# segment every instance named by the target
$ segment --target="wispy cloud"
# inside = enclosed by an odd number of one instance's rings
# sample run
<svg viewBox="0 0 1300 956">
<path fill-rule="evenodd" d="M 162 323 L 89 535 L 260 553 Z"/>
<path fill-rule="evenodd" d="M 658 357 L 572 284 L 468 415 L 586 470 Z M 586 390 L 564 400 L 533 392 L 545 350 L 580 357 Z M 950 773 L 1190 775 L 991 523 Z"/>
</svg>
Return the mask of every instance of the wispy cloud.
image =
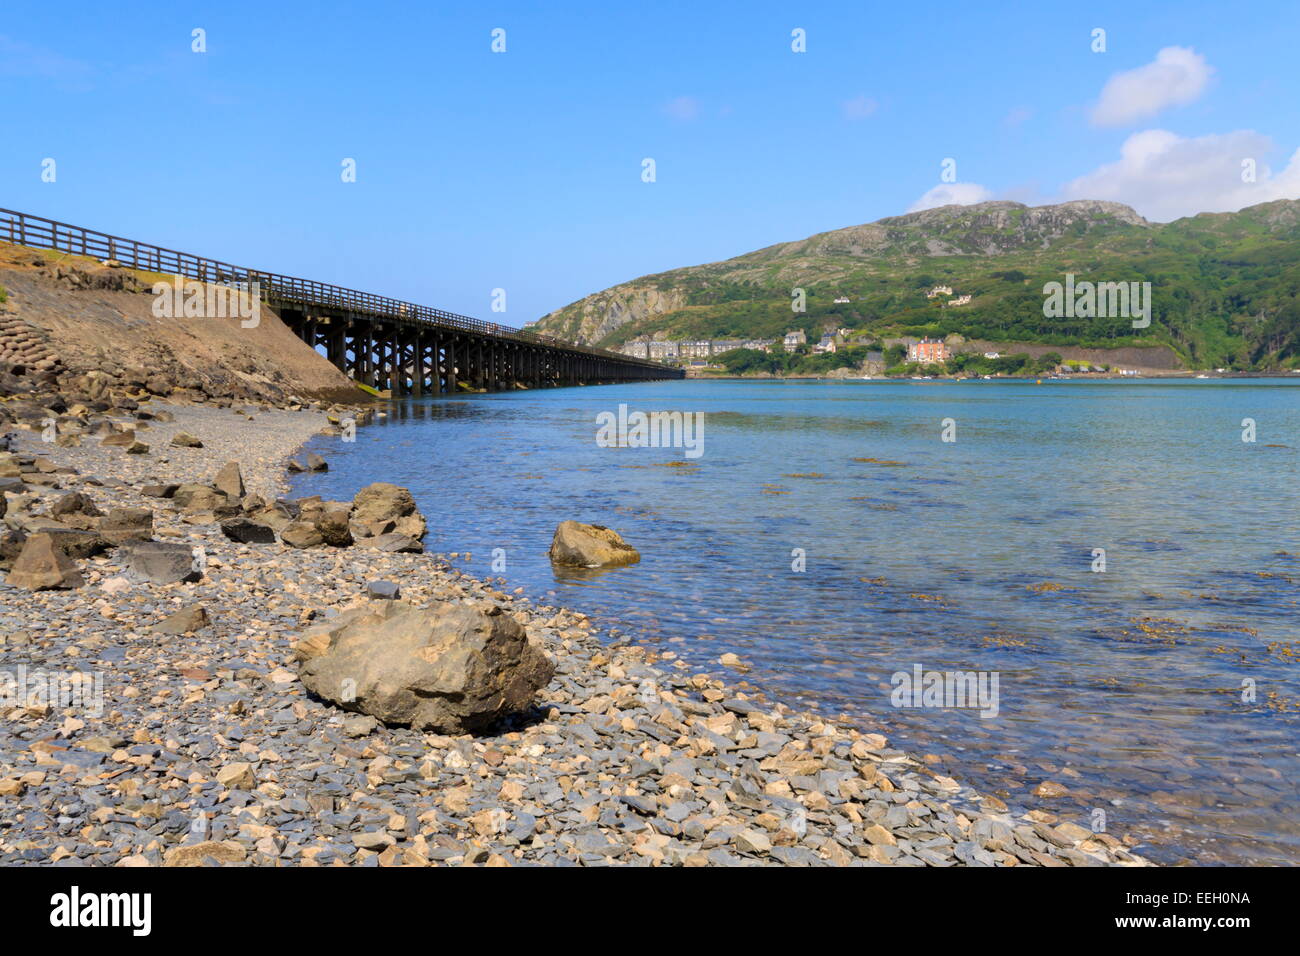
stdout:
<svg viewBox="0 0 1300 956">
<path fill-rule="evenodd" d="M 842 102 L 843 115 L 847 120 L 856 121 L 868 118 L 877 112 L 879 104 L 875 99 L 864 95 Z"/>
<path fill-rule="evenodd" d="M 14 40 L 7 36 L 0 34 L 0 75 L 42 78 L 55 80 L 65 87 L 84 89 L 89 88 L 94 69 L 90 63 L 64 56 L 52 50 Z"/>
<path fill-rule="evenodd" d="M 1002 123 L 1005 127 L 1014 128 L 1018 128 L 1034 116 L 1034 111 L 1024 106 L 1011 109 L 1003 118 Z"/>
<path fill-rule="evenodd" d="M 700 102 L 696 97 L 685 95 L 671 100 L 662 107 L 664 114 L 675 120 L 687 122 L 697 119 L 701 111 Z"/>
</svg>

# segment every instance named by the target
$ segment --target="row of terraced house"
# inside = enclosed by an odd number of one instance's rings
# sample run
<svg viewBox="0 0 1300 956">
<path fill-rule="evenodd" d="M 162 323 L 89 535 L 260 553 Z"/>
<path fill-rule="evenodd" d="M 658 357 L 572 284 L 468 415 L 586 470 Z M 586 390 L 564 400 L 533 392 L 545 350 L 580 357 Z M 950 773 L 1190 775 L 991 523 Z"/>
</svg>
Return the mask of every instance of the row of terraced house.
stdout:
<svg viewBox="0 0 1300 956">
<path fill-rule="evenodd" d="M 743 348 L 766 351 L 774 344 L 773 339 L 760 339 L 680 340 L 630 340 L 618 350 L 623 354 L 633 357 L 664 362 L 681 362 L 706 361 L 725 352 Z"/>
</svg>

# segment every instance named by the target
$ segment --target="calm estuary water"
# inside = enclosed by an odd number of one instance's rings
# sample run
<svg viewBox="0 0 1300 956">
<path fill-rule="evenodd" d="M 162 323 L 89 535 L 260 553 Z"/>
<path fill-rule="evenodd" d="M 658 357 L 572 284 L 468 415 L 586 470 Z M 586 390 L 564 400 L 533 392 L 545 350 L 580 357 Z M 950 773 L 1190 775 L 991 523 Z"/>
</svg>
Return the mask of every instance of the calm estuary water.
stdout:
<svg viewBox="0 0 1300 956">
<path fill-rule="evenodd" d="M 322 437 L 310 446 L 331 460 L 331 472 L 297 478 L 295 492 L 344 499 L 375 478 L 409 486 L 429 521 L 428 550 L 470 552 L 465 569 L 588 613 L 620 634 L 663 647 L 721 676 L 718 655 L 734 651 L 752 668 L 738 677 L 775 700 L 854 718 L 1013 807 L 1045 806 L 1086 827 L 1104 810 L 1110 831 L 1141 834 L 1144 854 L 1162 862 L 1300 863 L 1300 543 L 1297 539 L 1300 381 L 1115 382 L 673 382 L 419 400 L 402 403 L 349 444 Z M 992 672 L 999 677 L 999 714 L 988 719 L 971 710 L 891 706 L 891 674 L 924 670 Z M 598 447 L 597 414 L 631 410 L 705 412 L 703 456 L 688 460 L 681 449 Z M 556 523 L 569 518 L 612 526 L 643 553 L 640 565 L 611 572 L 557 576 L 545 555 Z M 1042 802 L 1029 793 L 1044 780 L 1062 784 L 1069 794 Z M 954 421 L 956 442 L 941 441 L 942 420 Z M 1256 422 L 1256 441 L 1243 442 L 1243 418 Z M 497 547 L 505 551 L 504 573 L 490 567 Z"/>
</svg>

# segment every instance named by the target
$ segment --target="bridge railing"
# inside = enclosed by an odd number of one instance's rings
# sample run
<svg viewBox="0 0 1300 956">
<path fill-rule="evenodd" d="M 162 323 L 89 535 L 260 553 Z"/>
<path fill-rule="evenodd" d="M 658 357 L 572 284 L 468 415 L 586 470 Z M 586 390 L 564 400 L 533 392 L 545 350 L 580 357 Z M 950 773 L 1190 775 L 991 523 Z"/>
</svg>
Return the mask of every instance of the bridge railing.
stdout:
<svg viewBox="0 0 1300 956">
<path fill-rule="evenodd" d="M 47 248 L 103 260 L 113 260 L 133 269 L 213 283 L 257 283 L 263 298 L 340 309 L 374 315 L 398 322 L 451 328 L 510 341 L 541 345 L 639 365 L 665 369 L 665 365 L 607 350 L 584 346 L 546 335 L 524 331 L 429 307 L 321 282 L 251 269 L 0 207 L 0 237 L 12 243 L 37 248 Z"/>
</svg>

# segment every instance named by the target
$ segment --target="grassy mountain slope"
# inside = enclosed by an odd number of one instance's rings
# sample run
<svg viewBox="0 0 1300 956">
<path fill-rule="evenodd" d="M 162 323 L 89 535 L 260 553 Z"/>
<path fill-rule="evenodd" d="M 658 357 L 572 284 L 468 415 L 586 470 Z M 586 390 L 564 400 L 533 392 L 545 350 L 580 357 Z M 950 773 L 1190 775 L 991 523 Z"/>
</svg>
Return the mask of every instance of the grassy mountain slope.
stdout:
<svg viewBox="0 0 1300 956">
<path fill-rule="evenodd" d="M 613 348 L 635 337 L 688 338 L 774 337 L 801 326 L 813 339 L 829 326 L 868 330 L 877 335 L 960 333 L 968 338 L 1090 347 L 1168 345 L 1191 367 L 1267 368 L 1300 366 L 1300 201 L 1280 200 L 1225 214 L 1203 214 L 1166 224 L 1147 222 L 1126 205 L 1086 200 L 1035 208 L 1007 201 L 942 207 L 824 233 L 764 248 L 729 260 L 646 276 L 588 296 L 542 318 L 533 327 L 566 338 Z M 1135 330 L 1129 317 L 1045 317 L 1043 286 L 1070 273 L 1083 282 L 1152 282 L 1151 328 Z M 937 284 L 974 297 L 969 305 L 945 307 L 924 294 Z M 791 310 L 792 288 L 806 290 L 806 313 Z"/>
</svg>

